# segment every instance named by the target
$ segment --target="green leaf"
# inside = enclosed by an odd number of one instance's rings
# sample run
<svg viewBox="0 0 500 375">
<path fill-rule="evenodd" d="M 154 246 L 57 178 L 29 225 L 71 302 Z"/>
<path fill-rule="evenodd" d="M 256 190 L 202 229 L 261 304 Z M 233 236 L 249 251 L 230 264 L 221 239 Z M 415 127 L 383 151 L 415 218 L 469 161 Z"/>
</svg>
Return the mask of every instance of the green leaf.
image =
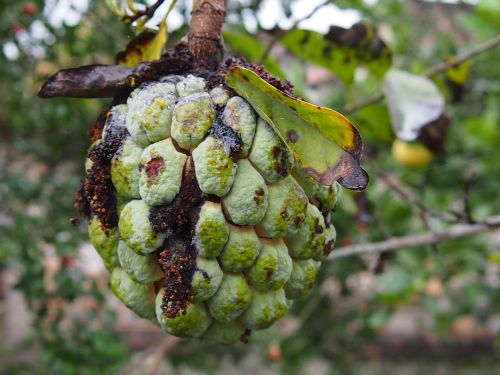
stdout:
<svg viewBox="0 0 500 375">
<path fill-rule="evenodd" d="M 263 53 L 265 48 L 262 43 L 258 41 L 255 37 L 249 34 L 241 27 L 232 24 L 228 29 L 223 31 L 224 42 L 228 45 L 230 50 L 234 55 L 246 57 L 249 61 L 257 61 Z M 285 78 L 285 74 L 284 74 L 276 60 L 269 56 L 267 56 L 262 63 L 262 64 L 268 72 L 281 78 Z"/>
<path fill-rule="evenodd" d="M 348 29 L 332 26 L 327 34 L 323 35 L 314 31 L 298 29 L 291 30 L 281 39 L 281 43 L 291 52 L 300 58 L 329 69 L 339 78 L 348 84 L 352 83 L 354 76 L 354 72 L 357 66 L 364 66 L 377 77 L 382 77 L 391 65 L 392 61 L 391 53 L 385 44 L 377 35 L 373 26 L 365 22 L 360 22 Z"/>
<path fill-rule="evenodd" d="M 380 141 L 391 144 L 395 137 L 392 128 L 388 109 L 386 103 L 378 103 L 378 104 L 367 106 L 360 109 L 354 115 L 350 117 L 357 125 L 358 129 L 362 132 L 365 139 L 370 135 L 375 138 L 371 140 L 376 143 Z"/>
<path fill-rule="evenodd" d="M 226 77 L 227 84 L 252 105 L 259 115 L 269 123 L 288 146 L 302 169 L 321 184 L 330 185 L 336 180 L 344 187 L 355 190 L 361 190 L 366 187 L 368 180 L 367 174 L 359 165 L 362 144 L 359 133 L 349 120 L 337 112 L 328 108 L 317 106 L 296 98 L 291 97 L 280 91 L 261 78 L 255 73 L 242 67 L 234 67 L 228 73 Z"/>
<path fill-rule="evenodd" d="M 116 63 L 124 66 L 132 67 L 141 62 L 156 60 L 160 58 L 162 49 L 166 42 L 168 37 L 166 22 L 164 19 L 160 24 L 159 30 L 155 33 L 150 31 L 143 31 L 128 44 L 125 50 L 119 53 L 116 58 Z"/>
</svg>

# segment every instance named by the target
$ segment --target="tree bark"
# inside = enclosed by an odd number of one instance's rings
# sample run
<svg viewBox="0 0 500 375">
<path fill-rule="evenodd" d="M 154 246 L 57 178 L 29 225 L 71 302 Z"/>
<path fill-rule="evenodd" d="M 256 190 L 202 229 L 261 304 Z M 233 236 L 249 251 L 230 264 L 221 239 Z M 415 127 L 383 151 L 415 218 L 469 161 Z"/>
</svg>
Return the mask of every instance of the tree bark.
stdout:
<svg viewBox="0 0 500 375">
<path fill-rule="evenodd" d="M 188 46 L 190 51 L 194 57 L 197 66 L 209 69 L 214 68 L 217 64 L 217 53 L 221 47 L 221 29 L 224 21 L 225 11 L 225 0 L 193 0 L 193 6 L 191 24 L 188 33 Z"/>
</svg>

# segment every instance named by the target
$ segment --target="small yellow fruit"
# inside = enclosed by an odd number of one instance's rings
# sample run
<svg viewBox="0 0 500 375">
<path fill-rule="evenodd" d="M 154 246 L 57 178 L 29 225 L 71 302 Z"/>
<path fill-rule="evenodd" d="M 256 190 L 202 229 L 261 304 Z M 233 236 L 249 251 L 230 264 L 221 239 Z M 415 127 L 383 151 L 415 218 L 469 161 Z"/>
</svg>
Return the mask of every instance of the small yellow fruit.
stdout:
<svg viewBox="0 0 500 375">
<path fill-rule="evenodd" d="M 399 139 L 396 139 L 392 145 L 392 157 L 405 167 L 418 169 L 427 167 L 431 162 L 433 158 L 433 155 L 431 151 L 423 145 L 419 143 L 409 143 Z"/>
</svg>

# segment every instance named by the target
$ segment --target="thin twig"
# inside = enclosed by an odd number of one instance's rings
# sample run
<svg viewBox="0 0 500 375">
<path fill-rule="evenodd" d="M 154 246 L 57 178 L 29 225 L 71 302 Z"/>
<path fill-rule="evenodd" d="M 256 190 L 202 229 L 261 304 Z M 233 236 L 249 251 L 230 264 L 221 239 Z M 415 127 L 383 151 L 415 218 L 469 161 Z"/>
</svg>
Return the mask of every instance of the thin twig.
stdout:
<svg viewBox="0 0 500 375">
<path fill-rule="evenodd" d="M 268 56 L 275 44 L 288 33 L 293 30 L 297 28 L 300 23 L 308 19 L 314 15 L 318 10 L 327 5 L 331 2 L 331 0 L 327 0 L 318 5 L 309 13 L 299 19 L 296 20 L 288 30 L 283 30 L 276 33 L 270 41 L 262 54 L 255 63 L 262 64 Z"/>
<path fill-rule="evenodd" d="M 430 68 L 424 72 L 423 76 L 430 78 L 442 73 L 449 69 L 458 65 L 474 57 L 499 45 L 500 45 L 500 35 L 499 35 L 485 42 L 474 47 L 470 50 L 454 57 L 446 61 L 444 61 Z M 379 94 L 371 98 L 368 98 L 346 106 L 341 112 L 349 114 L 357 111 L 362 108 L 378 103 L 384 99 L 384 94 Z"/>
<path fill-rule="evenodd" d="M 165 1 L 166 0 L 157 0 L 155 3 L 148 7 L 132 15 L 125 15 L 122 17 L 122 21 L 126 23 L 132 23 L 142 17 L 145 16 L 149 19 L 153 18 L 153 17 L 155 13 L 158 9 Z"/>
<path fill-rule="evenodd" d="M 147 349 L 142 353 L 134 360 L 124 369 L 118 375 L 129 375 L 135 371 L 143 365 L 148 359 L 154 357 L 152 369 L 154 372 L 155 368 L 154 367 L 158 365 L 158 358 L 161 359 L 165 354 L 176 346 L 180 340 L 179 338 L 172 336 L 167 336 L 160 344 L 156 344 Z"/>
<path fill-rule="evenodd" d="M 85 17 L 95 24 L 99 30 L 109 36 L 113 41 L 116 45 L 121 45 L 123 41 L 127 38 L 122 34 L 111 27 L 105 22 L 104 22 L 93 12 L 87 12 Z"/>
<path fill-rule="evenodd" d="M 378 253 L 394 251 L 406 248 L 437 244 L 439 243 L 488 231 L 493 229 L 500 228 L 500 215 L 490 217 L 480 222 L 473 224 L 460 223 L 443 230 L 426 232 L 415 235 L 400 237 L 394 237 L 385 241 L 373 243 L 351 245 L 338 248 L 332 252 L 328 259 L 331 260 L 367 253 Z"/>
<path fill-rule="evenodd" d="M 377 174 L 378 180 L 394 192 L 405 201 L 407 202 L 410 207 L 414 207 L 418 210 L 417 214 L 421 216 L 424 223 L 427 223 L 427 216 L 431 216 L 449 222 L 456 222 L 460 217 L 453 212 L 442 212 L 434 210 L 434 209 L 414 196 L 411 190 L 401 185 L 399 181 L 393 175 Z"/>
</svg>

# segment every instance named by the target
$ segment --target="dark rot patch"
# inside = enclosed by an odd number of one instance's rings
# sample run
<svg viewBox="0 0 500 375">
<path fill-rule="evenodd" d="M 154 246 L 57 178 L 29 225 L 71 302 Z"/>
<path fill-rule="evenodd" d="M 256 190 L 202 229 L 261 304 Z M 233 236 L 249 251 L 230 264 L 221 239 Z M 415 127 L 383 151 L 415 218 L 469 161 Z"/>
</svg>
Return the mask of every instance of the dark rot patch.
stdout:
<svg viewBox="0 0 500 375">
<path fill-rule="evenodd" d="M 314 232 L 317 234 L 319 234 L 323 233 L 323 228 L 320 224 L 319 226 L 319 220 L 317 220 L 314 227 Z"/>
<path fill-rule="evenodd" d="M 261 205 L 264 201 L 264 197 L 263 199 L 265 193 L 263 189 L 261 188 L 259 188 L 255 190 L 254 202 L 255 201 L 257 205 Z"/>
<path fill-rule="evenodd" d="M 334 242 L 333 240 L 328 242 L 324 245 L 323 252 L 324 256 L 327 257 L 333 250 L 334 246 Z"/>
<path fill-rule="evenodd" d="M 276 146 L 272 148 L 271 152 L 274 159 L 273 167 L 276 172 L 280 175 L 284 177 L 288 176 L 289 172 L 288 167 L 288 153 L 283 151 L 285 150 L 281 147 Z"/>
<path fill-rule="evenodd" d="M 128 134 L 125 128 L 110 127 L 106 137 L 103 141 L 90 149 L 88 156 L 93 163 L 76 195 L 75 205 L 81 216 L 85 217 L 89 220 L 92 215 L 96 215 L 106 230 L 115 227 L 118 222 L 118 218 L 115 193 L 111 180 L 111 160 L 115 153 L 119 150 Z"/>
<path fill-rule="evenodd" d="M 299 138 L 298 134 L 295 130 L 291 130 L 289 131 L 288 131 L 286 135 L 287 135 L 287 140 L 292 143 L 296 143 L 297 142 Z"/>
<path fill-rule="evenodd" d="M 240 339 L 240 341 L 246 344 L 247 344 L 251 334 L 251 330 L 247 328 L 243 334 L 242 335 Z"/>
<path fill-rule="evenodd" d="M 266 274 L 266 278 L 269 279 L 273 276 L 274 272 L 274 269 L 271 267 L 267 267 L 266 269 L 265 267 Z"/>
<path fill-rule="evenodd" d="M 353 25 L 350 29 L 346 29 L 338 26 L 331 26 L 327 34 L 325 34 L 324 39 L 328 40 L 338 45 L 343 45 L 349 47 L 353 47 L 360 46 L 365 39 L 367 35 L 367 31 L 368 25 L 361 22 Z"/>
<path fill-rule="evenodd" d="M 184 312 L 192 300 L 191 284 L 193 275 L 196 269 L 196 250 L 192 243 L 194 227 L 198 218 L 199 208 L 205 198 L 200 189 L 196 180 L 193 159 L 189 157 L 184 168 L 180 192 L 170 204 L 162 206 L 156 206 L 151 209 L 149 219 L 155 232 L 169 232 L 170 234 L 159 253 L 159 262 L 165 273 L 165 293 L 163 297 L 162 309 L 169 318 L 173 318 Z"/>
<path fill-rule="evenodd" d="M 163 232 L 172 232 L 176 235 L 190 237 L 191 235 L 191 227 L 197 222 L 197 214 L 199 207 L 203 202 L 205 198 L 196 180 L 193 158 L 189 156 L 184 167 L 180 191 L 173 201 L 167 205 L 155 206 L 151 208 L 149 219 L 154 232 L 158 233 Z"/>
<path fill-rule="evenodd" d="M 97 119 L 88 130 L 88 135 L 91 141 L 93 142 L 101 138 L 102 137 L 102 133 L 106 120 L 108 112 L 108 110 L 106 110 L 102 112 L 101 113 Z"/>
<path fill-rule="evenodd" d="M 164 164 L 164 159 L 161 157 L 154 157 L 146 163 L 145 169 L 147 177 L 150 179 L 155 177 L 163 170 Z"/>
<path fill-rule="evenodd" d="M 165 273 L 165 292 L 163 296 L 161 307 L 167 317 L 174 318 L 180 314 L 184 314 L 192 299 L 192 294 L 191 283 L 196 267 L 196 251 L 188 238 L 180 238 L 172 237 L 165 245 L 159 254 L 159 262 Z"/>
<path fill-rule="evenodd" d="M 227 153 L 235 160 L 236 160 L 241 152 L 243 144 L 241 137 L 236 131 L 222 122 L 220 114 L 219 114 L 213 123 L 211 128 L 208 134 L 221 141 L 224 145 Z"/>
</svg>

